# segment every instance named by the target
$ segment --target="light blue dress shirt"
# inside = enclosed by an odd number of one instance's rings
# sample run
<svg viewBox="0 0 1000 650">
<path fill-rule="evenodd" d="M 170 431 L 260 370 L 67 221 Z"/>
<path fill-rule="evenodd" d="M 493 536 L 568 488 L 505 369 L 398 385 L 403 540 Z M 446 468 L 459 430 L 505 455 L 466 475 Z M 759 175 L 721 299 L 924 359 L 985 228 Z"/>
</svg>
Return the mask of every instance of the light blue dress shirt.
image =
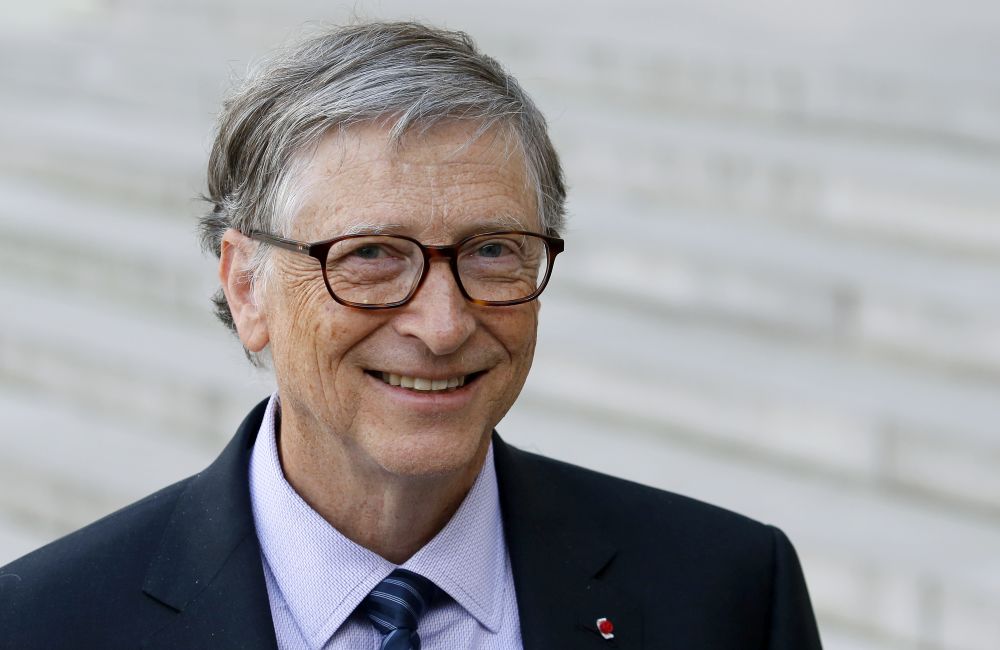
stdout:
<svg viewBox="0 0 1000 650">
<path fill-rule="evenodd" d="M 253 515 L 260 544 L 268 595 L 279 648 L 283 650 L 378 650 L 382 638 L 365 616 L 355 610 L 369 592 L 397 566 L 345 537 L 308 506 L 287 481 L 280 465 L 275 436 L 275 415 L 280 403 L 275 393 L 269 403 L 251 455 L 249 474 Z M 454 650 L 458 649 L 513 650 L 522 648 L 514 584 L 504 536 L 491 446 L 478 479 L 453 517 L 438 534 L 402 566 L 428 578 L 450 596 L 435 604 L 419 622 L 423 650 Z"/>
</svg>

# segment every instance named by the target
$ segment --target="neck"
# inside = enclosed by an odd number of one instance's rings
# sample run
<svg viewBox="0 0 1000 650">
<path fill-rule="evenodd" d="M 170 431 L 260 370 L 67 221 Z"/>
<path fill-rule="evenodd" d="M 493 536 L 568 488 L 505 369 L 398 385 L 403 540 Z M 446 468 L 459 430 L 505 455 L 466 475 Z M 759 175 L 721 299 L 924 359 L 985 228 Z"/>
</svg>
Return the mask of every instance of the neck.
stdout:
<svg viewBox="0 0 1000 650">
<path fill-rule="evenodd" d="M 308 435 L 295 425 L 294 418 L 282 415 L 278 440 L 280 462 L 286 478 L 300 496 L 344 536 L 395 564 L 402 564 L 434 537 L 450 520 L 475 482 L 488 450 L 489 437 L 485 435 L 483 444 L 475 462 L 456 471 L 429 475 L 395 474 L 373 463 L 332 435 L 322 436 Z"/>
</svg>

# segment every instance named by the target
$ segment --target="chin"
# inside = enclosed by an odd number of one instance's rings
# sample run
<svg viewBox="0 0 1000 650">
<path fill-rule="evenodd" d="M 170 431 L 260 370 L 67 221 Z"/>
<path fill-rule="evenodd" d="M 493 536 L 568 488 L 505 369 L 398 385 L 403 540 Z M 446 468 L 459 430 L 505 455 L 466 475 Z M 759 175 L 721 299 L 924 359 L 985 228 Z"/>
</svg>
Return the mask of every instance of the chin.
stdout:
<svg viewBox="0 0 1000 650">
<path fill-rule="evenodd" d="M 477 474 L 488 444 L 489 434 L 480 434 L 474 437 L 467 435 L 460 436 L 429 432 L 413 434 L 380 441 L 370 453 L 374 461 L 387 473 L 399 476 L 432 478 L 441 476 L 470 473 Z"/>
</svg>

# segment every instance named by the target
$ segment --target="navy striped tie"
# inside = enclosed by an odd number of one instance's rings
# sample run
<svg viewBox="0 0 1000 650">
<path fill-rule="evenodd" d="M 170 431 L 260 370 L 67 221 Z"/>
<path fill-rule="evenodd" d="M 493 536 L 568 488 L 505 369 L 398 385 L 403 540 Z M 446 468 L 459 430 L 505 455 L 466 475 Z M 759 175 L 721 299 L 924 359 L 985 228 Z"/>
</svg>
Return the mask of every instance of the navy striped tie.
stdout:
<svg viewBox="0 0 1000 650">
<path fill-rule="evenodd" d="M 397 568 L 388 577 L 381 581 L 363 601 L 364 610 L 376 629 L 384 635 L 380 650 L 420 650 L 421 645 L 417 630 L 419 619 L 436 598 L 440 590 L 428 579 L 405 569 Z"/>
</svg>

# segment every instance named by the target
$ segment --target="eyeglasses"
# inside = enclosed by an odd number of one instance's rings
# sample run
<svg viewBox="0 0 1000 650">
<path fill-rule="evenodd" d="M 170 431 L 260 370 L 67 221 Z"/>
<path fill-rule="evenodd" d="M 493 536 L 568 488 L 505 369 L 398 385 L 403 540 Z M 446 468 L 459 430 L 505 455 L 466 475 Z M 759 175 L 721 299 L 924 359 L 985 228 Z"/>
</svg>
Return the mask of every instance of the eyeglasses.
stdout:
<svg viewBox="0 0 1000 650">
<path fill-rule="evenodd" d="M 433 259 L 447 259 L 462 296 L 474 304 L 488 306 L 510 306 L 534 300 L 542 293 L 549 279 L 555 258 L 564 248 L 564 240 L 525 231 L 492 232 L 470 236 L 450 246 L 429 246 L 407 236 L 353 234 L 313 243 L 301 242 L 254 231 L 249 235 L 252 239 L 315 258 L 319 261 L 327 288 L 332 298 L 340 304 L 361 309 L 384 309 L 402 306 L 412 299 L 422 284 Z"/>
</svg>

